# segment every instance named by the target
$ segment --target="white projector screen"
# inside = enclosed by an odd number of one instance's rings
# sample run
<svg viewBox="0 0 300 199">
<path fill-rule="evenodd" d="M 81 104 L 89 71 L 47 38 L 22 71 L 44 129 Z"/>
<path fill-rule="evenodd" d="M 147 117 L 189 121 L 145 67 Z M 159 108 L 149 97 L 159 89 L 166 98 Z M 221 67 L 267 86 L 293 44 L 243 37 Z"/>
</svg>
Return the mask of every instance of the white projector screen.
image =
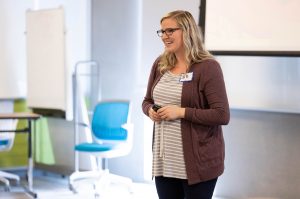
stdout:
<svg viewBox="0 0 300 199">
<path fill-rule="evenodd" d="M 262 54 L 298 56 L 300 55 L 300 0 L 228 0 L 224 1 L 216 0 L 210 0 L 204 1 L 202 0 L 201 3 L 206 3 L 205 10 L 205 24 L 200 24 L 200 26 L 204 26 L 205 44 L 208 50 L 216 54 L 251 54 L 258 55 Z"/>
</svg>

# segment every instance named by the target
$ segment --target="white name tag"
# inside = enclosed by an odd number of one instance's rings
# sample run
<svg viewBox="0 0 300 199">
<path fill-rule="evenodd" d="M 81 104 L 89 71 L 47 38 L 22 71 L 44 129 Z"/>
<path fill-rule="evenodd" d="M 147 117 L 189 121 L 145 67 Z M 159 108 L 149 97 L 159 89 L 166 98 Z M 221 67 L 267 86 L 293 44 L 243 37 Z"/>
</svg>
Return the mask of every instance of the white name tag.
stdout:
<svg viewBox="0 0 300 199">
<path fill-rule="evenodd" d="M 180 80 L 178 81 L 182 82 L 191 81 L 193 77 L 193 72 L 191 72 L 187 73 L 181 74 Z"/>
</svg>

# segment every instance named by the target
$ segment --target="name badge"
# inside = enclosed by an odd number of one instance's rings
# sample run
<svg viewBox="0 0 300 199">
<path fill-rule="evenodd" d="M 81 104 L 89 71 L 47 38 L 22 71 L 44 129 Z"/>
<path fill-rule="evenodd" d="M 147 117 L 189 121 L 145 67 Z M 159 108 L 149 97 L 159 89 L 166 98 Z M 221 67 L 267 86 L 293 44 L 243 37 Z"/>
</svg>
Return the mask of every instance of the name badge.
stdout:
<svg viewBox="0 0 300 199">
<path fill-rule="evenodd" d="M 178 81 L 183 82 L 191 81 L 193 77 L 193 72 L 191 72 L 187 73 L 181 74 L 180 80 Z"/>
</svg>

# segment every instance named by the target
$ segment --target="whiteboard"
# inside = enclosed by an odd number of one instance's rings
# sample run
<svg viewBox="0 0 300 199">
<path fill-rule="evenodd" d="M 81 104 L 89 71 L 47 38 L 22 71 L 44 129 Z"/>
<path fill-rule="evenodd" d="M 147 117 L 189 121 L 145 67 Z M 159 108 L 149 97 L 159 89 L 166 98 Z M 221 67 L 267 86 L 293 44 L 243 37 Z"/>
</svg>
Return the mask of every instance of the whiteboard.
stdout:
<svg viewBox="0 0 300 199">
<path fill-rule="evenodd" d="M 206 3 L 205 28 L 205 43 L 208 50 L 213 51 L 241 51 L 270 52 L 286 54 L 300 55 L 300 11 L 299 13 L 300 4 L 300 0 L 228 0 L 224 1 L 216 0 L 207 0 Z"/>
<path fill-rule="evenodd" d="M 27 50 L 27 84 L 28 88 L 27 99 L 28 106 L 32 108 L 53 109 L 65 111 L 66 109 L 66 77 L 65 54 L 64 12 L 63 8 L 58 8 L 56 9 L 52 9 L 33 11 L 27 11 L 26 16 L 26 28 Z"/>
</svg>

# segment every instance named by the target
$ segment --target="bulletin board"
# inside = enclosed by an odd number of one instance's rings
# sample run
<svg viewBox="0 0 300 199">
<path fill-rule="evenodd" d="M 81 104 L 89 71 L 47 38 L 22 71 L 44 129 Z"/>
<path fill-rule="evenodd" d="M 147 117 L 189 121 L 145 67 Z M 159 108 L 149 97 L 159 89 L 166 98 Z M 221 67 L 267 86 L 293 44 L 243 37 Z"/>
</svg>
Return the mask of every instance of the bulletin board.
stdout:
<svg viewBox="0 0 300 199">
<path fill-rule="evenodd" d="M 66 88 L 66 75 L 65 52 L 65 35 L 64 12 L 63 8 L 59 8 L 55 9 L 51 9 L 34 11 L 27 11 L 26 16 L 26 30 L 27 52 L 27 84 L 28 88 L 27 99 L 28 106 L 37 110 L 56 110 L 64 112 L 67 106 L 67 102 L 66 97 L 67 93 Z"/>
</svg>

